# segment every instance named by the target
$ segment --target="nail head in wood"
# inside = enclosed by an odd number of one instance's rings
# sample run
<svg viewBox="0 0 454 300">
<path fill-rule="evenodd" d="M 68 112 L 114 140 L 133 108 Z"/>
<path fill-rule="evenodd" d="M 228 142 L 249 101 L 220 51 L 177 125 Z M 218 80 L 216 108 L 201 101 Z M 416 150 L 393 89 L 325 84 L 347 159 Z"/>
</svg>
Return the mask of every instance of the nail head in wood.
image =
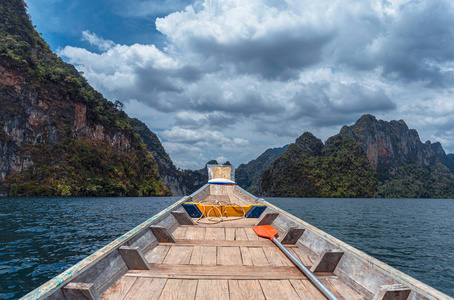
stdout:
<svg viewBox="0 0 454 300">
<path fill-rule="evenodd" d="M 158 241 L 158 242 L 169 243 L 176 243 L 176 241 L 172 234 L 167 230 L 167 228 L 159 226 L 155 226 L 153 224 L 150 228 L 152 232 Z"/>
<path fill-rule="evenodd" d="M 311 269 L 311 272 L 334 272 L 338 264 L 344 253 L 345 252 L 339 251 L 323 250 L 319 257 L 318 258 L 314 263 Z"/>
<path fill-rule="evenodd" d="M 301 228 L 290 228 L 285 235 L 281 242 L 283 244 L 291 245 L 295 245 L 304 232 L 305 229 Z"/>
<path fill-rule="evenodd" d="M 265 225 L 271 225 L 277 217 L 278 217 L 279 213 L 266 213 L 263 218 L 256 224 L 256 226 Z"/>
<path fill-rule="evenodd" d="M 411 289 L 401 284 L 395 284 L 393 285 L 385 285 L 381 286 L 379 290 L 375 296 L 374 296 L 373 300 L 404 300 L 408 299 L 409 295 L 410 295 Z"/>
<path fill-rule="evenodd" d="M 189 216 L 186 212 L 180 211 L 172 211 L 172 214 L 180 225 L 195 225 L 194 221 Z"/>
<path fill-rule="evenodd" d="M 122 246 L 118 249 L 129 270 L 150 270 L 150 265 L 143 254 L 143 253 L 138 247 Z"/>
<path fill-rule="evenodd" d="M 88 300 L 101 300 L 101 298 L 98 292 L 93 283 L 75 283 L 71 282 L 67 284 L 62 288 L 63 295 L 65 296 L 66 300 L 79 300 L 83 299 Z"/>
</svg>

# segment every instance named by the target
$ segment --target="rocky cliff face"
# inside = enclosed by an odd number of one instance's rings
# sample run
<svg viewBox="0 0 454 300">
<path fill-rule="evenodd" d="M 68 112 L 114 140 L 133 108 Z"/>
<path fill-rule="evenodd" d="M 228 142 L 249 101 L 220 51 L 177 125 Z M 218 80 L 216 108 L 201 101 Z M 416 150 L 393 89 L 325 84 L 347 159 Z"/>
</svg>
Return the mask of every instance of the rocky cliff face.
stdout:
<svg viewBox="0 0 454 300">
<path fill-rule="evenodd" d="M 0 1 L 0 174 L 0 184 L 3 194 L 25 195 L 166 195 L 169 191 L 161 184 L 155 161 L 142 147 L 143 143 L 131 124 L 126 114 L 92 88 L 74 67 L 61 61 L 49 48 L 32 26 L 25 9 L 25 3 L 21 0 Z"/>
<path fill-rule="evenodd" d="M 292 144 L 288 148 L 280 157 L 276 159 L 264 173 L 261 182 L 262 196 L 283 197 L 372 197 L 377 195 L 377 185 L 376 172 L 370 164 L 365 152 L 359 144 L 350 137 L 339 135 L 330 138 L 325 144 L 309 132 L 305 132 Z"/>
<path fill-rule="evenodd" d="M 399 167 L 408 164 L 414 164 L 419 167 L 423 167 L 434 166 L 437 161 L 447 162 L 448 159 L 440 143 L 433 144 L 429 141 L 422 143 L 416 130 L 409 128 L 403 120 L 386 122 L 388 121 L 378 120 L 373 115 L 364 115 L 354 125 L 342 127 L 340 134 L 351 137 L 362 145 L 366 152 L 370 162 L 378 172 L 379 178 L 384 179 L 395 175 Z"/>
<path fill-rule="evenodd" d="M 181 171 L 176 168 L 169 156 L 163 147 L 156 134 L 149 130 L 149 129 L 144 123 L 137 119 L 130 120 L 137 130 L 146 146 L 148 151 L 152 154 L 156 161 L 159 169 L 159 173 L 164 183 L 170 190 L 174 196 L 187 195 L 191 194 L 205 184 L 208 180 L 207 171 L 203 169 L 198 171 L 191 171 L 189 170 Z"/>
</svg>

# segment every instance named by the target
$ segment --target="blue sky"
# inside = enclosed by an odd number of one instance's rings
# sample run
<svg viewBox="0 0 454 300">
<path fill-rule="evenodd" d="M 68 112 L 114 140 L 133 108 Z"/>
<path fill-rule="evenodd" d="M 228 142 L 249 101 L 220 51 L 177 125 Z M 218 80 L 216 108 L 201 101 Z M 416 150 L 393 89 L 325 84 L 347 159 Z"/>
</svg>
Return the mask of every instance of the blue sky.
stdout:
<svg viewBox="0 0 454 300">
<path fill-rule="evenodd" d="M 310 131 L 323 140 L 339 132 L 343 124 L 351 125 L 363 114 L 372 114 L 383 120 L 404 119 L 410 128 L 418 130 L 422 141 L 440 141 L 447 153 L 454 152 L 454 6 L 451 0 L 247 0 L 152 1 L 138 0 L 26 0 L 32 20 L 53 50 L 66 61 L 74 64 L 94 87 L 110 100 L 124 102 L 126 113 L 143 121 L 157 134 L 176 165 L 183 168 L 201 168 L 209 159 L 229 160 L 236 165 L 253 159 L 270 147 L 278 147 L 292 142 L 305 131 Z"/>
</svg>

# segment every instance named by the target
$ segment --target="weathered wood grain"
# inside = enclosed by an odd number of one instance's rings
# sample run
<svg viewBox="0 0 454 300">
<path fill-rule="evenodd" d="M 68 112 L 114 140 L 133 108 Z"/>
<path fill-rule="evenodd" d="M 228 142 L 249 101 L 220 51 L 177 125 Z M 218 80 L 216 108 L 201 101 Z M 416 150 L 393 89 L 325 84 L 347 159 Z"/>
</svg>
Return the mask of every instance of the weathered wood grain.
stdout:
<svg viewBox="0 0 454 300">
<path fill-rule="evenodd" d="M 218 247 L 217 250 L 217 265 L 225 266 L 228 265 L 241 265 L 243 264 L 241 256 L 240 247 Z"/>
<path fill-rule="evenodd" d="M 161 294 L 160 299 L 164 299 L 168 300 L 177 299 L 185 300 L 190 299 L 194 299 L 197 290 L 198 280 L 176 279 L 168 279 L 163 290 Z"/>
<path fill-rule="evenodd" d="M 153 225 L 151 226 L 150 227 L 150 231 L 151 230 L 153 234 L 159 242 L 175 243 L 176 241 L 172 234 L 171 234 L 167 228 L 161 226 L 157 226 Z"/>
<path fill-rule="evenodd" d="M 318 259 L 316 260 L 311 268 L 311 272 L 334 272 L 339 262 L 344 254 L 344 252 L 342 251 L 331 251 L 323 250 Z"/>
<path fill-rule="evenodd" d="M 324 300 L 326 299 L 324 295 L 308 280 L 290 280 L 290 282 L 301 300 Z"/>
<path fill-rule="evenodd" d="M 165 257 L 170 249 L 170 246 L 160 245 L 157 246 L 146 254 L 145 257 L 149 263 L 162 263 Z"/>
<path fill-rule="evenodd" d="M 219 279 L 295 279 L 307 279 L 305 275 L 297 268 L 292 266 L 230 266 L 202 265 L 180 265 L 158 264 L 151 264 L 151 270 L 147 271 L 143 270 L 132 270 L 127 272 L 124 276 L 137 277 L 146 277 L 188 279 L 204 279 L 208 278 Z"/>
<path fill-rule="evenodd" d="M 379 290 L 375 295 L 373 299 L 374 300 L 404 300 L 408 299 L 409 295 L 410 295 L 411 289 L 401 284 L 395 284 L 393 285 L 385 285 L 381 286 Z"/>
<path fill-rule="evenodd" d="M 127 277 L 123 276 L 116 282 L 105 291 L 101 296 L 102 300 L 120 300 L 124 298 L 136 280 L 138 278 L 132 277 Z"/>
<path fill-rule="evenodd" d="M 269 263 L 263 250 L 263 248 L 259 247 L 249 247 L 249 251 L 251 254 L 251 258 L 254 266 L 270 266 L 270 263 Z"/>
<path fill-rule="evenodd" d="M 292 300 L 299 299 L 298 295 L 291 284 L 290 284 L 289 280 L 260 280 L 260 284 L 265 295 L 266 299 L 273 299 Z"/>
<path fill-rule="evenodd" d="M 260 300 L 265 299 L 262 289 L 258 280 L 228 280 L 230 300 L 242 300 L 246 299 L 255 300 Z"/>
<path fill-rule="evenodd" d="M 271 225 L 279 215 L 279 213 L 273 212 L 269 212 L 271 213 L 266 213 L 257 223 L 256 225 L 258 226 L 263 225 Z"/>
<path fill-rule="evenodd" d="M 167 280 L 168 279 L 162 278 L 153 278 L 141 277 L 136 279 L 136 280 L 126 295 L 124 299 L 127 300 L 146 300 L 157 299 L 159 298 Z"/>
<path fill-rule="evenodd" d="M 195 225 L 194 221 L 190 217 L 187 213 L 186 211 L 173 211 L 172 214 L 180 225 Z"/>
<path fill-rule="evenodd" d="M 141 250 L 137 247 L 121 246 L 119 249 L 119 251 L 129 269 L 132 270 L 146 270 L 150 269 L 149 263 L 146 259 L 144 255 Z"/>
<path fill-rule="evenodd" d="M 76 283 L 72 282 L 67 284 L 62 288 L 63 295 L 65 296 L 66 300 L 101 300 L 101 298 L 97 290 L 94 285 L 95 284 L 89 283 Z"/>
<path fill-rule="evenodd" d="M 180 264 L 184 265 L 189 264 L 193 249 L 193 246 L 172 246 L 168 252 L 163 262 L 163 264 Z"/>
<path fill-rule="evenodd" d="M 284 244 L 288 244 L 295 245 L 304 232 L 305 229 L 301 228 L 290 228 L 284 236 L 281 241 L 281 244 L 286 245 Z"/>
<path fill-rule="evenodd" d="M 223 228 L 215 228 L 207 227 L 206 230 L 205 239 L 208 240 L 225 240 L 225 229 Z"/>
<path fill-rule="evenodd" d="M 209 300 L 220 300 L 229 299 L 229 295 L 228 280 L 199 280 L 197 288 L 197 291 L 195 299 L 200 300 L 204 299 Z"/>
<path fill-rule="evenodd" d="M 194 245 L 203 246 L 235 246 L 240 247 L 238 246 L 259 247 L 276 247 L 275 244 L 268 239 L 262 239 L 258 240 L 251 241 L 247 240 L 191 240 L 176 240 L 176 243 L 160 243 L 160 246 L 190 246 Z M 290 244 L 289 248 L 297 246 L 291 245 Z"/>
</svg>

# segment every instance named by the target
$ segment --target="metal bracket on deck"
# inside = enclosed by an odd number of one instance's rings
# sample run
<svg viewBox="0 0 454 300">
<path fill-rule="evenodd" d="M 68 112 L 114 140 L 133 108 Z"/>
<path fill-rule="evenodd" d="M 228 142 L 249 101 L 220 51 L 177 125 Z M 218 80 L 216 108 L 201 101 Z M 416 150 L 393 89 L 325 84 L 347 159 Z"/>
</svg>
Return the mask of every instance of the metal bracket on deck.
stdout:
<svg viewBox="0 0 454 300">
<path fill-rule="evenodd" d="M 67 284 L 62 288 L 63 295 L 65 296 L 66 300 L 77 300 L 81 299 L 94 300 L 101 300 L 101 298 L 98 292 L 93 283 L 79 283 L 71 282 Z"/>
<path fill-rule="evenodd" d="M 310 271 L 313 272 L 334 272 L 338 264 L 344 253 L 345 252 L 339 251 L 323 250 L 319 257 L 318 258 L 314 263 Z"/>
<path fill-rule="evenodd" d="M 374 300 L 404 300 L 408 299 L 409 295 L 410 295 L 411 289 L 401 284 L 395 284 L 393 285 L 385 285 L 381 286 L 379 290 L 375 295 L 373 299 Z"/>
</svg>

